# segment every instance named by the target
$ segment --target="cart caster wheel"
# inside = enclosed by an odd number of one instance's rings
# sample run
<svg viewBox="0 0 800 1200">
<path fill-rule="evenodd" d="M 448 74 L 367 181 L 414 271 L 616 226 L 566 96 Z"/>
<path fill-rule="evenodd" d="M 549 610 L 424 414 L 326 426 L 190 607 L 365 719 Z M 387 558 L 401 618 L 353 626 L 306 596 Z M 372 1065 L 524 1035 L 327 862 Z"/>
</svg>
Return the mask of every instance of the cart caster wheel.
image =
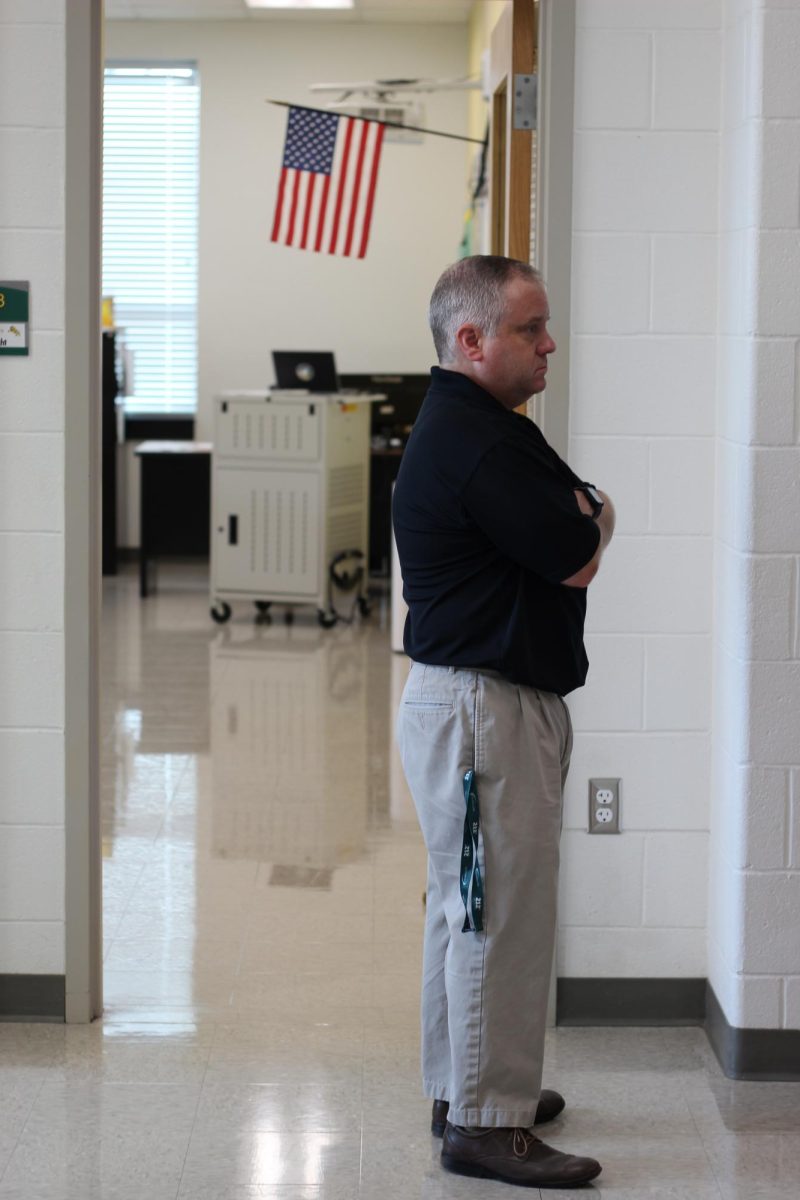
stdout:
<svg viewBox="0 0 800 1200">
<path fill-rule="evenodd" d="M 224 602 L 220 602 L 210 608 L 210 614 L 213 620 L 218 624 L 224 624 L 229 620 L 232 614 L 232 610 L 230 605 Z"/>
<path fill-rule="evenodd" d="M 335 614 L 326 612 L 323 610 L 318 610 L 318 621 L 321 627 L 325 629 L 331 628 L 336 624 L 337 618 Z"/>
<path fill-rule="evenodd" d="M 362 596 L 358 598 L 358 610 L 361 616 L 365 618 L 371 614 L 372 610 L 372 606 L 369 600 L 366 597 Z"/>
<path fill-rule="evenodd" d="M 286 625 L 292 625 L 294 622 L 294 610 L 290 608 L 286 608 L 284 615 L 284 621 Z"/>
<path fill-rule="evenodd" d="M 269 612 L 272 602 L 270 601 L 256 600 L 254 604 L 257 611 L 260 616 L 266 616 Z"/>
</svg>

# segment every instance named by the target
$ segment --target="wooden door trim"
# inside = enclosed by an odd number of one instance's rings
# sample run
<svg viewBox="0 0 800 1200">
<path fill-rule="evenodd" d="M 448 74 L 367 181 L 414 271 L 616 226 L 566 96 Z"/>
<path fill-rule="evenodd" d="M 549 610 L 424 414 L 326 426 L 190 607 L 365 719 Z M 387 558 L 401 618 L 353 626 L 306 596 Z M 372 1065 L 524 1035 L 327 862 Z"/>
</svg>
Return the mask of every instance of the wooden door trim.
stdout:
<svg viewBox="0 0 800 1200">
<path fill-rule="evenodd" d="M 530 260 L 531 234 L 530 226 L 532 158 L 532 131 L 514 128 L 514 75 L 519 74 L 533 75 L 536 56 L 536 13 L 534 0 L 513 0 L 502 14 L 491 35 L 489 61 L 489 88 L 493 101 L 502 87 L 506 90 L 505 161 L 502 167 L 505 177 L 504 190 L 493 186 L 492 195 L 503 195 L 504 208 L 503 217 L 504 240 L 502 251 L 493 245 L 493 250 L 525 262 Z M 493 134 L 491 162 L 493 171 L 501 169 L 496 140 Z M 491 219 L 492 237 L 498 226 L 498 215 L 492 210 Z"/>
<path fill-rule="evenodd" d="M 506 255 L 507 239 L 507 148 L 508 78 L 504 77 L 497 89 L 492 93 L 491 126 L 491 160 L 490 253 L 498 255 Z"/>
<path fill-rule="evenodd" d="M 513 128 L 513 110 L 511 116 L 509 167 L 509 198 L 507 231 L 509 256 L 525 262 L 530 262 L 531 244 L 531 212 L 532 144 L 533 134 L 531 130 Z M 532 76 L 535 69 L 536 47 L 536 13 L 534 0 L 513 0 L 512 19 L 511 52 L 513 81 L 519 75 Z"/>
</svg>

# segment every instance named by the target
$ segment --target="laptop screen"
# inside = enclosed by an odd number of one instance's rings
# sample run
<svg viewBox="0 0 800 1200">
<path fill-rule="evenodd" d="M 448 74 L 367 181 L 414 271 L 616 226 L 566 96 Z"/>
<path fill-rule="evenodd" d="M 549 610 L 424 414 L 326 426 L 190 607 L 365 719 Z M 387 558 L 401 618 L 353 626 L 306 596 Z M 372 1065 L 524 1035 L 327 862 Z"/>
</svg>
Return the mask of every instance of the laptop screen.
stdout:
<svg viewBox="0 0 800 1200">
<path fill-rule="evenodd" d="M 281 389 L 303 389 L 310 392 L 337 392 L 339 388 L 334 356 L 333 352 L 322 352 L 272 351 L 277 387 Z"/>
</svg>

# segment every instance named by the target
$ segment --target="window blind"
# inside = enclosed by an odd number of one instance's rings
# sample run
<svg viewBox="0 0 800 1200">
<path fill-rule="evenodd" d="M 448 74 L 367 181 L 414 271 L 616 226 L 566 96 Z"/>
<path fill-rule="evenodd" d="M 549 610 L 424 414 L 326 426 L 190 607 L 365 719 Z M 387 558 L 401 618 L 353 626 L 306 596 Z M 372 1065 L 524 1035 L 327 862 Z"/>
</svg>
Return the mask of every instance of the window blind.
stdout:
<svg viewBox="0 0 800 1200">
<path fill-rule="evenodd" d="M 133 354 L 131 393 L 125 400 L 126 409 L 144 411 L 194 411 L 197 401 L 197 255 L 198 233 L 199 77 L 193 65 L 112 63 L 106 67 L 104 94 L 103 221 L 103 294 L 114 298 L 115 323 L 124 330 L 124 344 Z"/>
</svg>

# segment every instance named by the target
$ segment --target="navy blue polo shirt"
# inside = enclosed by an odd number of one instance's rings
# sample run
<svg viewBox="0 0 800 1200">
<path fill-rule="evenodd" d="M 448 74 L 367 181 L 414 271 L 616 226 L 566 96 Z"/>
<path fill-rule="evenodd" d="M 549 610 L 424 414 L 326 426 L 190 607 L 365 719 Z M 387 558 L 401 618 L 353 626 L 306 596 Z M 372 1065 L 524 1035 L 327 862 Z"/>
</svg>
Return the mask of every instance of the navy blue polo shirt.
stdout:
<svg viewBox="0 0 800 1200">
<path fill-rule="evenodd" d="M 559 457 L 532 420 L 504 408 L 494 397 L 463 374 L 434 367 L 430 387 L 403 456 L 393 499 L 393 523 L 403 578 L 403 593 L 409 610 L 404 633 L 404 649 L 413 660 L 427 664 L 492 669 L 514 682 L 563 695 L 583 685 L 589 667 L 583 641 L 587 590 L 561 584 L 589 562 L 600 542 L 598 523 L 580 511 L 573 489 L 582 482 Z"/>
</svg>

